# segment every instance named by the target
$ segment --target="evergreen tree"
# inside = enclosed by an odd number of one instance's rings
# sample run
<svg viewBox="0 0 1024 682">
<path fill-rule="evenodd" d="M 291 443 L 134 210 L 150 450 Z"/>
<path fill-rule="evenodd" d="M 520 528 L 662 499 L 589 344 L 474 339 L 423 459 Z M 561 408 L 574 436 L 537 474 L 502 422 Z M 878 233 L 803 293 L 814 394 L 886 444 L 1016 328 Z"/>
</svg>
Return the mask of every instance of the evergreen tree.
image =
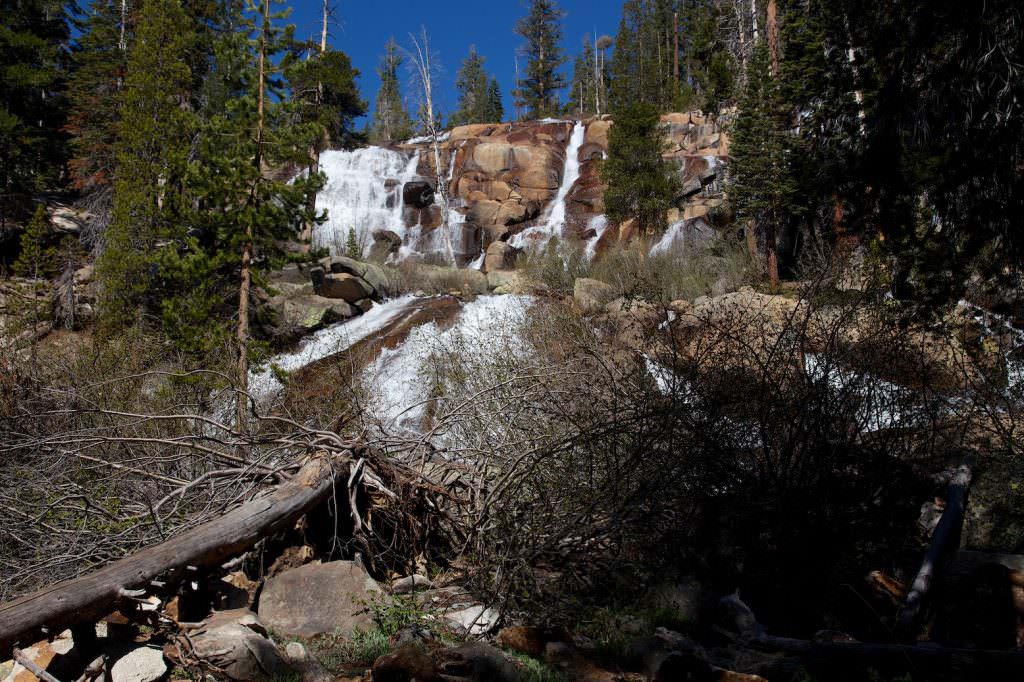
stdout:
<svg viewBox="0 0 1024 682">
<path fill-rule="evenodd" d="M 406 139 L 412 135 L 413 123 L 403 103 L 398 72 L 404 61 L 394 37 L 386 43 L 385 54 L 378 69 L 381 85 L 377 95 L 374 115 L 370 133 L 371 141 L 376 144 L 383 144 Z"/>
<path fill-rule="evenodd" d="M 153 263 L 159 243 L 182 236 L 182 226 L 179 219 L 181 186 L 185 173 L 194 121 L 186 106 L 192 81 L 185 57 L 192 41 L 192 23 L 178 0 L 146 0 L 140 10 L 136 36 L 129 57 L 127 76 L 122 94 L 116 147 L 117 175 L 111 224 L 105 235 L 97 272 L 101 282 L 100 321 L 106 330 L 116 330 L 131 324 L 144 314 L 152 283 Z"/>
<path fill-rule="evenodd" d="M 68 91 L 70 105 L 67 129 L 72 135 L 72 154 L 69 165 L 75 187 L 86 192 L 111 188 L 115 165 L 115 145 L 118 123 L 120 94 L 125 80 L 128 56 L 128 45 L 134 32 L 134 1 L 131 8 L 126 5 L 122 14 L 122 0 L 94 0 L 89 6 L 74 56 L 74 70 L 69 82 Z"/>
<path fill-rule="evenodd" d="M 48 220 L 44 206 L 39 204 L 20 239 L 20 251 L 13 265 L 14 274 L 29 280 L 29 287 L 26 296 L 17 298 L 16 310 L 21 318 L 32 325 L 33 331 L 51 316 L 51 301 L 47 295 L 50 289 L 49 279 L 55 272 L 57 265 L 57 258 L 53 248 L 48 246 Z M 31 352 L 34 359 L 35 347 L 33 343 Z"/>
<path fill-rule="evenodd" d="M 490 97 L 490 82 L 485 69 L 485 58 L 477 53 L 475 47 L 471 45 L 469 55 L 465 58 L 456 78 L 456 89 L 459 97 L 456 111 L 451 116 L 449 120 L 449 126 L 465 125 L 472 123 L 493 122 L 501 120 L 490 117 L 494 114 L 491 110 L 492 104 Z"/>
<path fill-rule="evenodd" d="M 492 77 L 488 86 L 486 104 L 484 111 L 483 120 L 490 122 L 501 122 L 504 118 L 504 109 L 501 88 L 496 78 Z"/>
<path fill-rule="evenodd" d="M 346 149 L 354 147 L 363 141 L 354 129 L 354 120 L 366 114 L 366 103 L 361 99 L 356 81 L 360 71 L 353 68 L 349 57 L 343 52 L 328 48 L 323 52 L 316 51 L 308 60 L 295 62 L 288 75 L 289 88 L 302 122 L 317 124 L 326 134 L 316 141 L 317 152 L 329 147 Z"/>
<path fill-rule="evenodd" d="M 575 59 L 567 109 L 567 114 L 583 118 L 597 114 L 597 98 L 599 94 L 598 84 L 595 78 L 595 51 L 588 35 L 583 42 L 583 49 Z"/>
<path fill-rule="evenodd" d="M 620 109 L 609 132 L 608 158 L 602 163 L 601 174 L 606 187 L 604 199 L 608 216 L 617 222 L 636 218 L 640 234 L 655 235 L 664 230 L 667 210 L 672 207 L 680 189 L 679 173 L 675 165 L 661 157 L 666 144 L 658 110 L 651 104 L 637 103 Z"/>
<path fill-rule="evenodd" d="M 540 118 L 559 115 L 562 109 L 558 94 L 567 84 L 559 70 L 566 60 L 560 44 L 562 37 L 561 23 L 564 13 L 553 0 L 531 0 L 528 12 L 516 25 L 515 32 L 527 42 L 524 49 L 527 60 L 525 75 L 521 77 L 514 95 L 520 108 L 525 111 L 528 118 Z"/>
<path fill-rule="evenodd" d="M 733 131 L 732 142 L 733 162 L 730 166 L 729 194 L 735 208 L 737 218 L 755 234 L 765 255 L 766 271 L 773 286 L 777 286 L 779 278 L 778 257 L 779 239 L 786 231 L 793 217 L 793 206 L 799 197 L 799 187 L 789 166 L 791 138 L 789 132 L 788 115 L 778 81 L 769 72 L 767 44 L 763 40 L 755 49 L 751 60 L 746 90 L 741 101 L 741 113 Z"/>
<path fill-rule="evenodd" d="M 6 231 L 10 224 L 30 216 L 33 195 L 59 181 L 65 162 L 65 144 L 61 130 L 65 117 L 64 96 L 69 28 L 65 4 L 56 0 L 0 0 L 0 114 L 0 233 Z"/>
</svg>

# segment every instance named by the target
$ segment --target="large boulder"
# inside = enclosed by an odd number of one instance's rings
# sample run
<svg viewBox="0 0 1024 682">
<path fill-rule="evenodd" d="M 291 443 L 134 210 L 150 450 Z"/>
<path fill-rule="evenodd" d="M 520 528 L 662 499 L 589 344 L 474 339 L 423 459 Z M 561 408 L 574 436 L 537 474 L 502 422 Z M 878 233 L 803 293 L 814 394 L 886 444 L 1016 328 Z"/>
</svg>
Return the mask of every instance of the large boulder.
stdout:
<svg viewBox="0 0 1024 682">
<path fill-rule="evenodd" d="M 373 298 L 376 293 L 371 285 L 360 277 L 345 273 L 331 273 L 326 275 L 319 289 L 318 294 L 323 297 L 333 299 L 341 299 L 352 305 L 364 299 Z"/>
<path fill-rule="evenodd" d="M 574 290 L 573 295 L 575 306 L 585 314 L 594 314 L 602 311 L 605 305 L 615 298 L 615 291 L 613 287 L 601 281 L 589 278 L 577 278 L 574 283 Z"/>
<path fill-rule="evenodd" d="M 275 298 L 271 300 L 271 305 L 278 314 L 277 328 L 287 333 L 294 329 L 301 334 L 312 332 L 332 323 L 350 318 L 356 314 L 355 309 L 345 300 L 336 299 L 311 294 L 292 297 Z"/>
<path fill-rule="evenodd" d="M 259 616 L 273 630 L 284 635 L 308 637 L 325 634 L 336 634 L 349 638 L 357 627 L 364 630 L 373 628 L 374 622 L 366 607 L 366 602 L 382 592 L 380 587 L 359 564 L 351 561 L 337 561 L 324 564 L 310 564 L 284 572 L 268 580 L 260 597 Z"/>
<path fill-rule="evenodd" d="M 377 264 L 359 261 L 345 256 L 332 256 L 324 259 L 326 269 L 335 274 L 349 274 L 365 280 L 379 294 L 383 294 L 389 291 L 389 279 L 385 270 Z"/>
<path fill-rule="evenodd" d="M 514 268 L 518 250 L 506 242 L 502 241 L 495 241 L 488 246 L 484 262 L 484 272 L 491 272 L 503 270 L 510 270 Z"/>
<path fill-rule="evenodd" d="M 425 208 L 433 203 L 435 191 L 433 186 L 428 182 L 424 180 L 415 180 L 403 184 L 403 202 L 405 206 L 412 206 L 420 209 Z"/>
<path fill-rule="evenodd" d="M 236 610 L 215 612 L 189 633 L 185 645 L 190 646 L 192 655 L 202 662 L 218 670 L 228 679 L 242 681 L 281 677 L 291 673 L 290 667 L 271 640 L 267 638 L 268 630 L 260 618 L 246 608 Z"/>
<path fill-rule="evenodd" d="M 384 262 L 390 257 L 398 254 L 402 244 L 402 240 L 401 236 L 394 232 L 389 230 L 378 230 L 373 233 L 374 242 L 370 251 L 370 260 L 377 262 Z"/>
</svg>

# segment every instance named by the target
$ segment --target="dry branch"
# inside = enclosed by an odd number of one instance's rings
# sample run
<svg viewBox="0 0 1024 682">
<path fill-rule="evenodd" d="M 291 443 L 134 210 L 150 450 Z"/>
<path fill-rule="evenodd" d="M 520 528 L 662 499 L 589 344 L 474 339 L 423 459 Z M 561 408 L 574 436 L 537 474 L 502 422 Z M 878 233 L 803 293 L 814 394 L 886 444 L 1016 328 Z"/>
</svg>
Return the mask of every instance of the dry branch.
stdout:
<svg viewBox="0 0 1024 682">
<path fill-rule="evenodd" d="M 967 455 L 949 483 L 946 499 L 946 508 L 933 534 L 932 541 L 926 554 L 902 609 L 897 624 L 897 631 L 904 640 L 913 640 L 917 633 L 916 627 L 919 616 L 937 572 L 938 565 L 958 548 L 966 506 L 967 494 L 971 483 L 975 459 L 973 455 Z"/>
<path fill-rule="evenodd" d="M 75 624 L 94 622 L 110 612 L 129 590 L 146 587 L 152 580 L 165 573 L 184 570 L 187 566 L 214 567 L 250 548 L 263 537 L 289 527 L 300 517 L 333 494 L 336 479 L 349 469 L 339 465 L 345 456 L 316 456 L 307 461 L 297 475 L 264 495 L 258 496 L 216 519 L 81 577 L 49 587 L 0 607 L 0 659 L 9 657 L 18 644 L 29 644 L 42 638 L 45 630 L 56 633 Z"/>
</svg>

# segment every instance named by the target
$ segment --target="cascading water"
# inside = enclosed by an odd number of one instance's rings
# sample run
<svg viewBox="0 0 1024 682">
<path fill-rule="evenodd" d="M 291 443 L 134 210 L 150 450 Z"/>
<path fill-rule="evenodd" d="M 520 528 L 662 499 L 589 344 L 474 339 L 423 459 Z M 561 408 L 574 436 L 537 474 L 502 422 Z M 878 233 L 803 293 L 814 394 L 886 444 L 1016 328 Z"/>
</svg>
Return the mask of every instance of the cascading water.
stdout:
<svg viewBox="0 0 1024 682">
<path fill-rule="evenodd" d="M 314 248 L 327 248 L 334 254 L 345 253 L 349 230 L 354 230 L 357 242 L 365 255 L 373 241 L 372 232 L 381 229 L 389 230 L 404 238 L 406 231 L 403 215 L 402 188 L 405 183 L 415 178 L 418 158 L 415 152 L 411 157 L 400 152 L 379 147 L 368 147 L 352 151 L 326 151 L 320 157 L 321 169 L 327 177 L 326 185 L 317 195 L 316 209 L 327 212 L 327 221 L 314 229 L 313 244 Z"/>
<path fill-rule="evenodd" d="M 549 205 L 536 225 L 525 230 L 514 236 L 510 241 L 510 245 L 520 248 L 537 239 L 545 239 L 551 236 L 560 236 L 566 222 L 566 199 L 573 186 L 579 178 L 580 172 L 579 152 L 585 140 L 586 126 L 581 120 L 575 124 L 566 148 L 565 161 L 561 184 L 555 198 Z"/>
</svg>

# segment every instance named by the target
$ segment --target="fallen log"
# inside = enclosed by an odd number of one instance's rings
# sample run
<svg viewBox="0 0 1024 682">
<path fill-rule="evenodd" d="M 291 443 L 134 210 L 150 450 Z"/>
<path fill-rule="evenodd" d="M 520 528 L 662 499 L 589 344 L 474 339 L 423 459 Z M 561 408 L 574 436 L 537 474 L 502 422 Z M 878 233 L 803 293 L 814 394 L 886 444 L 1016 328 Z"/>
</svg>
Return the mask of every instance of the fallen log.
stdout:
<svg viewBox="0 0 1024 682">
<path fill-rule="evenodd" d="M 968 455 L 964 459 L 951 480 L 947 489 L 946 507 L 933 533 L 932 540 L 898 617 L 896 631 L 900 639 L 906 641 L 913 641 L 918 634 L 917 625 L 919 616 L 935 578 L 939 566 L 950 554 L 958 549 L 969 489 L 971 484 L 975 459 L 973 455 Z"/>
<path fill-rule="evenodd" d="M 953 648 L 930 644 L 886 644 L 847 642 L 820 642 L 765 635 L 746 642 L 753 648 L 765 651 L 787 653 L 803 659 L 820 661 L 830 665 L 842 666 L 850 673 L 849 666 L 905 668 L 909 666 L 918 672 L 937 676 L 941 679 L 989 679 L 984 675 L 993 674 L 1007 675 L 999 679 L 1021 679 L 1024 674 L 1024 653 L 1016 651 Z M 956 676 L 968 672 L 973 673 L 966 676 Z"/>
<path fill-rule="evenodd" d="M 295 476 L 268 492 L 242 504 L 218 518 L 83 576 L 48 587 L 9 603 L 0 605 L 0 660 L 9 659 L 17 645 L 27 645 L 44 638 L 47 632 L 56 633 L 78 624 L 96 622 L 115 608 L 116 604 L 150 585 L 151 581 L 165 573 L 184 570 L 188 567 L 209 568 L 218 566 L 228 559 L 249 549 L 262 538 L 292 526 L 300 517 L 331 496 L 337 480 L 348 473 L 348 466 L 341 466 L 342 455 L 320 455 L 309 459 Z"/>
</svg>

